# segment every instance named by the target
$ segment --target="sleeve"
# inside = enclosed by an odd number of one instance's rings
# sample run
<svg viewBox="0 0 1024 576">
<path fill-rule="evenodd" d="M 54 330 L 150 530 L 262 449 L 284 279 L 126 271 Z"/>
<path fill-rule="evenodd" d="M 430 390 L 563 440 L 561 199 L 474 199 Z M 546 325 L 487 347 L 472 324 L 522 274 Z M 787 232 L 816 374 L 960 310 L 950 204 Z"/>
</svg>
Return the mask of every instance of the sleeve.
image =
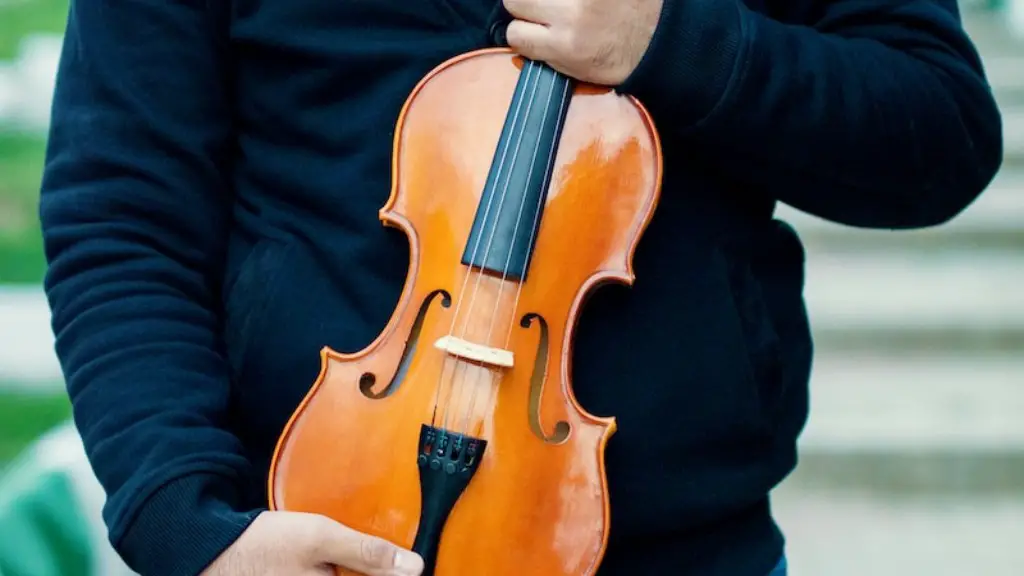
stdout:
<svg viewBox="0 0 1024 576">
<path fill-rule="evenodd" d="M 664 0 L 660 21 L 642 62 L 619 89 L 637 96 L 664 125 L 728 176 L 801 210 L 843 224 L 874 228 L 911 228 L 942 224 L 966 208 L 990 183 L 1002 161 L 1002 121 L 975 48 L 962 26 L 955 0 L 806 0 L 811 9 L 794 20 L 808 24 L 784 23 L 749 9 L 739 0 Z"/>
<path fill-rule="evenodd" d="M 238 439 L 226 428 L 225 417 L 229 395 L 229 376 L 220 336 L 219 285 L 227 238 L 230 195 L 223 175 L 231 133 L 223 49 L 204 0 L 72 0 L 57 78 L 39 212 L 49 267 L 44 286 L 52 311 L 52 328 L 75 418 L 91 464 L 108 495 L 103 514 L 112 544 L 132 569 L 148 576 L 197 574 L 238 537 L 259 511 L 239 509 L 240 480 L 249 466 Z"/>
</svg>

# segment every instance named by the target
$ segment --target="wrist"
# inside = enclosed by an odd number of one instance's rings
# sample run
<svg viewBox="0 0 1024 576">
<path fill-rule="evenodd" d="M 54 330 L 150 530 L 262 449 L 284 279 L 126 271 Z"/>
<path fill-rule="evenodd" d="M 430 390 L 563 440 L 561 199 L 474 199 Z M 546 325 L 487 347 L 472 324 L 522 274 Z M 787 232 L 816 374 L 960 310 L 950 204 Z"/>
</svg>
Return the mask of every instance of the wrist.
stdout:
<svg viewBox="0 0 1024 576">
<path fill-rule="evenodd" d="M 743 47 L 745 31 L 743 9 L 738 0 L 663 0 L 660 16 L 652 38 L 639 64 L 619 86 L 619 90 L 637 97 L 657 117 L 671 116 L 673 123 L 681 122 L 685 125 L 696 124 L 711 113 L 725 96 L 736 72 Z"/>
<path fill-rule="evenodd" d="M 148 576 L 192 576 L 200 573 L 237 539 L 263 510 L 238 511 L 231 507 L 222 493 L 225 480 L 222 476 L 206 473 L 196 473 L 168 482 L 158 489 L 140 506 L 130 524 L 118 538 L 113 538 L 117 551 L 132 570 Z"/>
</svg>

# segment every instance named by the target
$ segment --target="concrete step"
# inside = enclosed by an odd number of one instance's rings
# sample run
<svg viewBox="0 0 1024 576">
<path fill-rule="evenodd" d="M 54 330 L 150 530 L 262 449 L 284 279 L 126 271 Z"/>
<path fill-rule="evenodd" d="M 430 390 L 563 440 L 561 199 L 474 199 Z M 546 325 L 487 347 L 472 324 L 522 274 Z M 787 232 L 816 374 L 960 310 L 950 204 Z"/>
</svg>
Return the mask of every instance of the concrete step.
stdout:
<svg viewBox="0 0 1024 576">
<path fill-rule="evenodd" d="M 1024 170 L 1008 167 L 1001 170 L 989 187 L 975 202 L 954 219 L 944 225 L 920 230 L 903 230 L 899 231 L 864 229 L 841 225 L 813 216 L 784 205 L 779 206 L 776 217 L 791 223 L 799 232 L 810 252 L 873 254 L 878 252 L 907 251 L 926 253 L 942 253 L 984 250 L 1018 252 L 1024 249 Z M 1024 123 L 1020 133 L 1024 135 Z"/>
<path fill-rule="evenodd" d="M 825 349 L 887 350 L 894 353 L 915 349 L 945 350 L 952 354 L 976 350 L 1024 351 L 1024 290 L 1018 289 L 1024 282 L 1024 172 L 1003 171 L 986 194 L 960 216 L 944 226 L 914 231 L 866 230 L 834 224 L 782 206 L 776 216 L 793 224 L 803 238 L 807 251 L 807 283 L 805 293 L 819 347 Z"/>
<path fill-rule="evenodd" d="M 1018 105 L 1013 108 L 1008 105 L 1003 107 L 1004 153 L 1004 165 L 1019 168 L 1024 167 L 1024 105 Z M 1021 73 L 1024 75 L 1024 68 Z"/>
<path fill-rule="evenodd" d="M 881 353 L 841 351 L 836 350 L 817 354 L 811 380 L 811 415 L 800 445 L 806 450 L 849 453 L 872 452 L 999 450 L 1024 451 L 1024 354 L 997 354 L 953 355 L 918 352 L 892 356 Z"/>
<path fill-rule="evenodd" d="M 805 294 L 813 321 L 817 326 L 831 330 L 946 330 L 950 329 L 996 331 L 1024 330 L 1024 253 L 1015 255 L 994 255 L 981 253 L 957 255 L 869 254 L 844 254 L 840 256 L 811 253 L 808 261 Z"/>
<path fill-rule="evenodd" d="M 1024 55 L 1024 38 L 1014 31 L 1013 26 L 1004 10 L 965 10 L 961 15 L 964 27 L 983 56 Z"/>
<path fill-rule="evenodd" d="M 1005 110 L 1020 109 L 1024 104 L 1024 44 L 1018 53 L 1001 55 L 983 54 L 983 62 L 987 77 L 999 104 Z"/>
<path fill-rule="evenodd" d="M 959 354 L 915 353 L 892 355 L 875 352 L 840 350 L 818 351 L 810 386 L 811 406 L 809 421 L 799 442 L 800 458 L 797 473 L 786 483 L 803 489 L 897 495 L 961 496 L 965 494 L 1007 495 L 1024 498 L 1024 382 L 1024 354 L 1016 353 Z"/>
<path fill-rule="evenodd" d="M 1024 70 L 1024 37 L 1013 29 L 1005 11 L 980 10 L 972 8 L 965 9 L 963 14 L 964 26 L 974 41 L 983 60 L 987 75 L 1004 115 L 1007 164 L 1024 165 Z"/>
<path fill-rule="evenodd" d="M 794 576 L 1020 576 L 1024 569 L 1024 496 L 973 494 L 950 496 L 886 496 L 806 489 L 796 483 L 778 489 L 773 498 L 773 512 L 787 540 L 789 574 Z"/>
<path fill-rule="evenodd" d="M 965 495 L 1001 495 L 1024 498 L 1024 451 L 1020 447 L 948 448 L 920 447 L 901 445 L 893 447 L 852 448 L 842 449 L 831 446 L 800 447 L 798 470 L 786 483 L 804 489 L 832 492 L 851 492 L 874 495 L 957 497 Z"/>
</svg>

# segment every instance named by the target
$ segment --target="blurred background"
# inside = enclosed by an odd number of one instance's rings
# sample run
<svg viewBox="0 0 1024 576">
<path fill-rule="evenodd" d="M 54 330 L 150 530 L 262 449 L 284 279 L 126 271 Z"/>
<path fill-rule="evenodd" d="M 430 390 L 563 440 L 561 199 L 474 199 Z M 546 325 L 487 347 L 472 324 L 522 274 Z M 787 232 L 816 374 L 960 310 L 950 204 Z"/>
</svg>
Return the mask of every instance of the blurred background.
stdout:
<svg viewBox="0 0 1024 576">
<path fill-rule="evenodd" d="M 778 214 L 800 230 L 809 251 L 807 294 L 818 350 L 812 382 L 812 410 L 797 471 L 774 495 L 778 517 L 787 534 L 793 576 L 1024 575 L 1024 0 L 962 0 L 965 23 L 981 51 L 1004 113 L 1006 141 L 1005 167 L 984 197 L 950 225 L 932 230 L 898 233 L 845 229 L 784 208 Z M 127 573 L 107 545 L 99 514 L 103 496 L 86 463 L 78 437 L 69 424 L 69 408 L 53 352 L 48 313 L 40 285 L 45 268 L 36 211 L 50 99 L 68 0 L 0 0 L 0 576 L 113 576 Z"/>
</svg>

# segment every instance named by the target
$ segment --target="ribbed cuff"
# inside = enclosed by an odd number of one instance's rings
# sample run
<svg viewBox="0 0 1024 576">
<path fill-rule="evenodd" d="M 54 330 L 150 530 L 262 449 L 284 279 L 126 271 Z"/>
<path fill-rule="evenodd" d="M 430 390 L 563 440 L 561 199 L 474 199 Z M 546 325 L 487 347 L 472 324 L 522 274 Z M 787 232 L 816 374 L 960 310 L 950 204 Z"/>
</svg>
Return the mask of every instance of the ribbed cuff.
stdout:
<svg viewBox="0 0 1024 576">
<path fill-rule="evenodd" d="M 657 117 L 668 118 L 685 124 L 681 128 L 697 123 L 712 112 L 725 95 L 738 64 L 744 33 L 742 7 L 739 0 L 664 0 L 659 22 L 647 51 L 637 68 L 619 87 L 620 91 L 634 96 Z"/>
<path fill-rule="evenodd" d="M 208 474 L 192 474 L 178 479 L 163 486 L 144 503 L 130 526 L 115 546 L 131 569 L 146 576 L 197 576 L 236 540 L 262 510 L 239 512 L 232 509 L 225 499 L 218 498 L 218 487 L 223 485 L 224 477 Z"/>
</svg>

